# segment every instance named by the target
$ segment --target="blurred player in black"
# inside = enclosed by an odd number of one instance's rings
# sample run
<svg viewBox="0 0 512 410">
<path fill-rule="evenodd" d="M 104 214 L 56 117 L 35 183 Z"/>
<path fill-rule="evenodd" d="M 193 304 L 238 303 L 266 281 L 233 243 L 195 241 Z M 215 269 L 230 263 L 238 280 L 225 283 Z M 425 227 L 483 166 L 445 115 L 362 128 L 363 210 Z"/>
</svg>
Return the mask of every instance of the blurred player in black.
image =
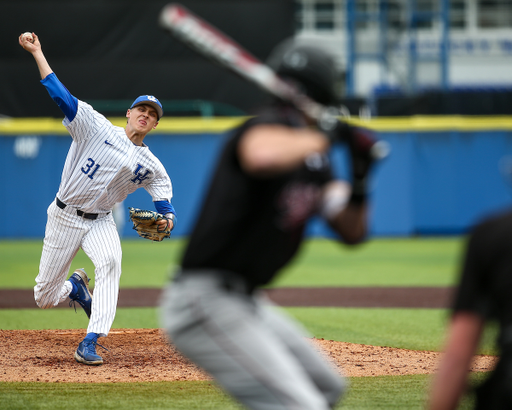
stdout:
<svg viewBox="0 0 512 410">
<path fill-rule="evenodd" d="M 340 123 L 334 131 L 324 132 L 290 104 L 276 100 L 258 116 L 249 120 L 238 129 L 227 142 L 219 160 L 200 214 L 181 262 L 181 269 L 163 295 L 161 317 L 163 326 L 178 349 L 213 376 L 227 392 L 250 409 L 326 409 L 334 407 L 345 389 L 344 379 L 310 344 L 300 326 L 269 305 L 258 288 L 269 283 L 275 276 L 296 254 L 302 242 L 307 221 L 314 215 L 321 215 L 347 244 L 355 244 L 364 240 L 367 233 L 367 203 L 366 180 L 372 162 L 367 137 Z M 337 103 L 335 63 L 331 57 L 317 48 L 298 46 L 292 42 L 278 48 L 271 59 L 273 68 L 319 103 L 328 105 Z M 332 144 L 337 141 L 348 143 L 352 158 L 353 184 L 333 178 L 328 152 Z"/>
<path fill-rule="evenodd" d="M 466 248 L 461 279 L 456 296 L 449 328 L 445 352 L 437 375 L 434 380 L 430 397 L 429 409 L 433 410 L 456 409 L 460 399 L 466 390 L 469 367 L 480 342 L 485 323 L 491 320 L 497 321 L 500 330 L 497 342 L 500 354 L 498 365 L 487 380 L 476 389 L 476 409 L 483 410 L 512 409 L 512 227 L 512 211 L 507 212 L 487 217 L 473 229 Z"/>
</svg>

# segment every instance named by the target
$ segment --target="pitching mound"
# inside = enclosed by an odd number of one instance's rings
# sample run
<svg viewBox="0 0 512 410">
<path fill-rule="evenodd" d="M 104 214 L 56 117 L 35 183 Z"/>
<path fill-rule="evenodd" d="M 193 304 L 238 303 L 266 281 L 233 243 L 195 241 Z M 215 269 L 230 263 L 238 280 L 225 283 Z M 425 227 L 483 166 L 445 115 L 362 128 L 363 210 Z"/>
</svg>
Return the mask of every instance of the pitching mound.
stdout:
<svg viewBox="0 0 512 410">
<path fill-rule="evenodd" d="M 129 382 L 193 380 L 210 380 L 209 376 L 188 361 L 167 342 L 163 333 L 157 329 L 113 329 L 107 338 L 99 339 L 109 351 L 105 351 L 98 347 L 97 350 L 104 360 L 103 366 L 87 366 L 76 362 L 73 357 L 75 349 L 84 336 L 84 330 L 72 330 L 0 330 L 0 350 L 5 353 L 0 356 L 0 381 L 49 382 Z M 351 377 L 364 376 L 427 374 L 436 372 L 440 352 L 425 352 L 338 342 L 314 338 L 312 342 L 331 359 L 334 365 L 344 374 Z M 492 356 L 476 356 L 471 371 L 491 371 L 497 359 Z"/>
</svg>

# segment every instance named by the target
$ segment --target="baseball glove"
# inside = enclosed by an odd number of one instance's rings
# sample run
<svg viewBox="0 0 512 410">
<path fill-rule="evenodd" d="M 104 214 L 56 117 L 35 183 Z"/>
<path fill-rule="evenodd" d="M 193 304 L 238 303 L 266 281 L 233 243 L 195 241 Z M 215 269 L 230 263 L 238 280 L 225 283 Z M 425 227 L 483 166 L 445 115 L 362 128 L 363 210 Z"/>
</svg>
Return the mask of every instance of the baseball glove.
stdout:
<svg viewBox="0 0 512 410">
<path fill-rule="evenodd" d="M 171 231 L 168 227 L 164 230 L 160 230 L 157 221 L 168 218 L 157 212 L 148 210 L 142 210 L 137 208 L 129 207 L 129 216 L 133 224 L 133 229 L 143 238 L 154 241 L 160 241 L 171 236 Z"/>
</svg>

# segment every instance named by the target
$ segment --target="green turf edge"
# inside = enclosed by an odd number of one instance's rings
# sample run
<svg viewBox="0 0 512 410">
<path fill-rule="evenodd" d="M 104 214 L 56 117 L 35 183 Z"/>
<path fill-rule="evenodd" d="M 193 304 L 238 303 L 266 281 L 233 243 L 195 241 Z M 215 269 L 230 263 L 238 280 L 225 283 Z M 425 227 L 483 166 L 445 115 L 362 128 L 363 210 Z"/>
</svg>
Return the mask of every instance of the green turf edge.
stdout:
<svg viewBox="0 0 512 410">
<path fill-rule="evenodd" d="M 74 408 L 73 403 L 83 403 L 79 407 L 95 410 L 130 408 L 141 410 L 151 409 L 218 410 L 240 409 L 236 402 L 221 391 L 212 381 L 178 381 L 180 382 L 100 383 L 45 383 L 0 382 L 0 406 L 3 410 L 46 409 L 56 410 Z M 396 409 L 420 409 L 424 408 L 432 375 L 410 375 L 408 376 L 385 376 L 349 378 L 349 390 L 336 408 L 349 410 Z M 479 383 L 486 377 L 485 373 L 470 374 L 472 383 Z M 471 396 L 464 399 L 460 409 L 469 409 L 472 403 Z"/>
</svg>

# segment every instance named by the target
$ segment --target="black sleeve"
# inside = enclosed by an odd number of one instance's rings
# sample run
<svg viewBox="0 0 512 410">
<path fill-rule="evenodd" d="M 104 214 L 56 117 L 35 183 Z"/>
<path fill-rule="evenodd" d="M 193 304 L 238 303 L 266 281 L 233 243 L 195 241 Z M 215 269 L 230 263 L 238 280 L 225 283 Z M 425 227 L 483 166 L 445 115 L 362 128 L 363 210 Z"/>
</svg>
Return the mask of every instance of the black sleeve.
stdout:
<svg viewBox="0 0 512 410">
<path fill-rule="evenodd" d="M 510 226 L 510 214 L 504 216 L 488 218 L 476 226 L 471 233 L 464 252 L 460 281 L 457 289 L 453 307 L 453 311 L 469 311 L 487 317 L 493 309 L 493 299 L 491 295 L 499 283 L 502 269 L 500 267 L 506 259 L 504 245 L 510 240 L 510 236 L 507 232 Z"/>
<path fill-rule="evenodd" d="M 479 240 L 479 235 L 473 233 L 470 237 L 465 249 L 460 280 L 457 289 L 453 308 L 454 312 L 461 311 L 470 311 L 478 314 L 485 315 L 486 311 L 485 304 L 485 298 L 482 287 L 482 257 L 481 253 L 483 250 Z"/>
</svg>

